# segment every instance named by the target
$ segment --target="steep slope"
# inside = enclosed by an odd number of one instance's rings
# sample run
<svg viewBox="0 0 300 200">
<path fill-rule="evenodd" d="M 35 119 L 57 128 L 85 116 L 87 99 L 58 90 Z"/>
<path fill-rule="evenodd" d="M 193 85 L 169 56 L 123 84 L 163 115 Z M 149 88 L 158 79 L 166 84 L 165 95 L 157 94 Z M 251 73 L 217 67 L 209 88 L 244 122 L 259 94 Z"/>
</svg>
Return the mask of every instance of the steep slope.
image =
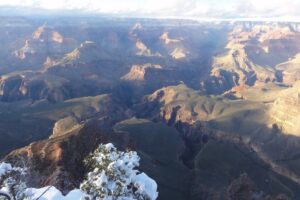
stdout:
<svg viewBox="0 0 300 200">
<path fill-rule="evenodd" d="M 44 140 L 32 143 L 30 145 L 12 152 L 5 159 L 14 163 L 16 159 L 21 158 L 26 162 L 30 163 L 29 167 L 31 175 L 29 185 L 35 187 L 53 185 L 64 192 L 70 191 L 72 189 L 79 186 L 79 184 L 83 179 L 85 169 L 82 161 L 86 156 L 96 148 L 100 141 L 106 143 L 105 136 L 106 132 L 100 129 L 94 124 L 101 121 L 94 121 L 93 123 L 89 122 L 71 130 L 65 134 L 60 134 L 52 137 L 47 140 Z"/>
<path fill-rule="evenodd" d="M 300 136 L 300 126 L 299 122 L 300 118 L 300 83 L 299 81 L 295 83 L 293 87 L 287 89 L 282 91 L 278 96 L 279 96 L 273 104 L 271 109 L 270 112 L 270 116 L 271 116 L 275 125 L 281 130 L 285 133 L 297 136 Z"/>
<path fill-rule="evenodd" d="M 62 59 L 55 63 L 55 65 L 64 65 L 62 66 L 69 65 L 74 65 L 91 63 L 96 61 L 103 60 L 110 60 L 113 58 L 93 41 L 86 41 L 79 46 L 81 47 L 76 48 L 71 52 L 66 54 Z"/>
</svg>

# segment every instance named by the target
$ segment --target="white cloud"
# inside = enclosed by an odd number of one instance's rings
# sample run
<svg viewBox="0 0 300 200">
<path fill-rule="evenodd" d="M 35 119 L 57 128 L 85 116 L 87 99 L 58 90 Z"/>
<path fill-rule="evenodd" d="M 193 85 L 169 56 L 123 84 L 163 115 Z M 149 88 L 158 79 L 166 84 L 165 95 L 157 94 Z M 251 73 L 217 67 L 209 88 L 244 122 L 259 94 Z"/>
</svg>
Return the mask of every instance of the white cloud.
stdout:
<svg viewBox="0 0 300 200">
<path fill-rule="evenodd" d="M 159 16 L 166 17 L 164 16 L 191 17 L 241 17 L 300 17 L 300 0 L 0 0 L 0 6 L 18 6 L 49 9 L 54 10 L 59 10 L 63 9 L 70 10 L 79 10 L 93 12 L 131 15 L 142 16 Z"/>
</svg>

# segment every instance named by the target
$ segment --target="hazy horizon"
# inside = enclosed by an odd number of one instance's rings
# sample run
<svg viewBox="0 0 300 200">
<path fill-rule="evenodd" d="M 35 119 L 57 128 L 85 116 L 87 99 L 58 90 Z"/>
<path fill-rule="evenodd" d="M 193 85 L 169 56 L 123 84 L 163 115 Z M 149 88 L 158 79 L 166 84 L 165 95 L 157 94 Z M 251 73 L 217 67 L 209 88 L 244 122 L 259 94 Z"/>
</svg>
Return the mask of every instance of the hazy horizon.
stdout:
<svg viewBox="0 0 300 200">
<path fill-rule="evenodd" d="M 297 12 L 300 8 L 300 2 L 296 0 L 289 0 L 285 1 L 281 0 L 266 1 L 252 0 L 226 0 L 213 0 L 209 1 L 205 0 L 192 0 L 188 1 L 180 0 L 166 0 L 162 2 L 157 0 L 129 0 L 125 1 L 117 0 L 102 0 L 98 1 L 92 0 L 85 1 L 75 0 L 55 0 L 51 1 L 43 0 L 2 0 L 0 3 L 0 14 L 5 15 L 51 15 L 55 14 L 64 15 L 98 15 L 100 14 L 127 17 L 166 18 L 201 19 L 204 20 L 218 20 L 222 19 L 227 20 L 241 20 L 250 19 L 254 21 L 300 21 L 300 14 Z"/>
</svg>

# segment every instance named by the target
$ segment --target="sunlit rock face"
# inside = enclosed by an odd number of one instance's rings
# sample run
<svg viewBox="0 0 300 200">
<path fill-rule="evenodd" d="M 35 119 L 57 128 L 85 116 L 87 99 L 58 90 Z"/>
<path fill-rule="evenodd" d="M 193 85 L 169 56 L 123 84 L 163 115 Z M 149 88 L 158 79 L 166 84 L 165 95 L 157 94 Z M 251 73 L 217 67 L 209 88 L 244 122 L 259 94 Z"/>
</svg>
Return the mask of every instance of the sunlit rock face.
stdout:
<svg viewBox="0 0 300 200">
<path fill-rule="evenodd" d="M 68 53 L 60 60 L 56 63 L 54 65 L 68 65 L 84 64 L 102 60 L 111 60 L 112 58 L 107 52 L 94 42 L 92 41 L 84 41 L 86 42 L 81 43 L 79 47 L 76 48 L 72 51 Z"/>
<path fill-rule="evenodd" d="M 174 59 L 179 60 L 185 58 L 186 58 L 186 57 L 188 53 L 188 52 L 183 49 L 178 48 L 174 48 L 176 49 L 171 53 L 171 55 Z"/>
<path fill-rule="evenodd" d="M 164 48 L 166 48 L 169 54 L 169 56 L 175 60 L 183 60 L 187 58 L 188 58 L 190 53 L 188 49 L 192 47 L 188 47 L 187 43 L 183 37 L 171 37 L 169 33 L 170 32 L 164 32 L 160 37 L 159 39 L 162 41 Z M 193 53 L 195 53 L 194 51 Z"/>
<path fill-rule="evenodd" d="M 274 123 L 274 125 L 278 126 L 284 133 L 293 135 L 300 136 L 300 86 L 300 82 L 297 82 L 293 87 L 282 92 L 281 96 L 275 101 L 272 107 L 270 115 Z"/>
<path fill-rule="evenodd" d="M 123 80 L 132 81 L 145 81 L 145 77 L 148 69 L 161 69 L 163 68 L 159 65 L 155 65 L 148 63 L 147 64 L 141 65 L 133 65 L 129 73 L 122 77 Z"/>
<path fill-rule="evenodd" d="M 300 54 L 298 54 L 288 60 L 287 62 L 281 63 L 276 66 L 276 70 L 278 70 L 279 74 L 278 74 L 281 78 L 282 82 L 289 85 L 294 85 L 292 84 L 299 80 L 300 80 L 300 67 L 299 69 L 300 63 Z"/>
<path fill-rule="evenodd" d="M 273 23 L 268 24 L 258 23 L 250 23 L 238 23 L 234 25 L 232 29 L 228 34 L 228 40 L 224 51 L 214 56 L 212 64 L 211 74 L 208 85 L 214 85 L 222 91 L 242 86 L 251 86 L 264 83 L 275 82 L 282 82 L 286 84 L 292 85 L 295 81 L 299 79 L 299 71 L 297 66 L 299 66 L 299 58 L 298 54 L 300 50 L 300 35 L 299 30 L 287 24 Z"/>
<path fill-rule="evenodd" d="M 173 39 L 169 37 L 169 33 L 168 32 L 164 32 L 161 36 L 160 39 L 163 40 L 166 45 L 174 43 L 178 43 L 182 40 L 180 39 Z"/>
<path fill-rule="evenodd" d="M 29 38 L 25 40 L 25 44 L 21 48 L 16 50 L 12 52 L 13 57 L 21 64 L 21 66 L 29 64 L 40 66 L 45 62 L 52 58 L 59 58 L 62 54 L 66 53 L 76 47 L 77 43 L 74 39 L 70 38 L 66 38 L 52 27 L 45 24 L 36 29 Z"/>
<path fill-rule="evenodd" d="M 35 40 L 38 40 L 42 42 L 47 41 L 49 41 L 53 42 L 60 43 L 64 42 L 64 37 L 58 32 L 49 27 L 45 24 L 42 26 L 37 28 L 37 30 L 32 34 L 32 38 Z"/>
<path fill-rule="evenodd" d="M 138 39 L 137 38 L 136 45 L 137 51 L 136 55 L 140 56 L 151 57 L 160 57 L 161 55 L 161 54 L 157 52 L 153 53 L 143 42 Z"/>
</svg>

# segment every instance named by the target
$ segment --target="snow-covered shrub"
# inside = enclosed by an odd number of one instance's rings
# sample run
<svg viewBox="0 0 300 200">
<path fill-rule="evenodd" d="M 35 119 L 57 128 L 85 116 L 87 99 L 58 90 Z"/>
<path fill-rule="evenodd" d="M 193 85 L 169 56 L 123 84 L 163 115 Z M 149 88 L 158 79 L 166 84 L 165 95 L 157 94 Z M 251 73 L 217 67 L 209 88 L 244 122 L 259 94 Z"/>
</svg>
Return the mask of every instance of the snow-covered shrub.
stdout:
<svg viewBox="0 0 300 200">
<path fill-rule="evenodd" d="M 104 145 L 101 145 L 96 149 L 94 153 L 85 160 L 85 164 L 93 170 L 87 175 L 87 179 L 81 184 L 81 190 L 87 194 L 85 199 L 100 200 L 155 200 L 158 195 L 156 182 L 144 173 L 141 173 L 136 169 L 139 165 L 139 161 L 140 159 L 136 152 L 132 151 L 123 152 L 118 150 L 111 144 Z"/>
<path fill-rule="evenodd" d="M 25 179 L 26 173 L 26 169 L 17 167 L 12 167 L 12 165 L 7 163 L 0 163 L 0 192 L 8 194 L 12 199 L 22 200 L 26 198 L 28 196 L 26 195 L 25 194 L 26 186 Z"/>
<path fill-rule="evenodd" d="M 85 164 L 92 170 L 88 174 L 86 180 L 81 184 L 80 189 L 75 189 L 71 191 L 65 196 L 57 189 L 53 186 L 50 186 L 42 188 L 26 188 L 26 180 L 27 168 L 22 168 L 12 167 L 12 165 L 7 163 L 0 163 L 0 191 L 5 193 L 12 197 L 13 200 L 34 200 L 38 198 L 41 200 L 155 200 L 158 195 L 156 182 L 145 174 L 140 172 L 136 169 L 139 165 L 139 161 L 140 159 L 136 152 L 132 151 L 123 152 L 118 150 L 111 144 L 104 145 L 100 145 L 89 157 L 85 159 Z"/>
</svg>

